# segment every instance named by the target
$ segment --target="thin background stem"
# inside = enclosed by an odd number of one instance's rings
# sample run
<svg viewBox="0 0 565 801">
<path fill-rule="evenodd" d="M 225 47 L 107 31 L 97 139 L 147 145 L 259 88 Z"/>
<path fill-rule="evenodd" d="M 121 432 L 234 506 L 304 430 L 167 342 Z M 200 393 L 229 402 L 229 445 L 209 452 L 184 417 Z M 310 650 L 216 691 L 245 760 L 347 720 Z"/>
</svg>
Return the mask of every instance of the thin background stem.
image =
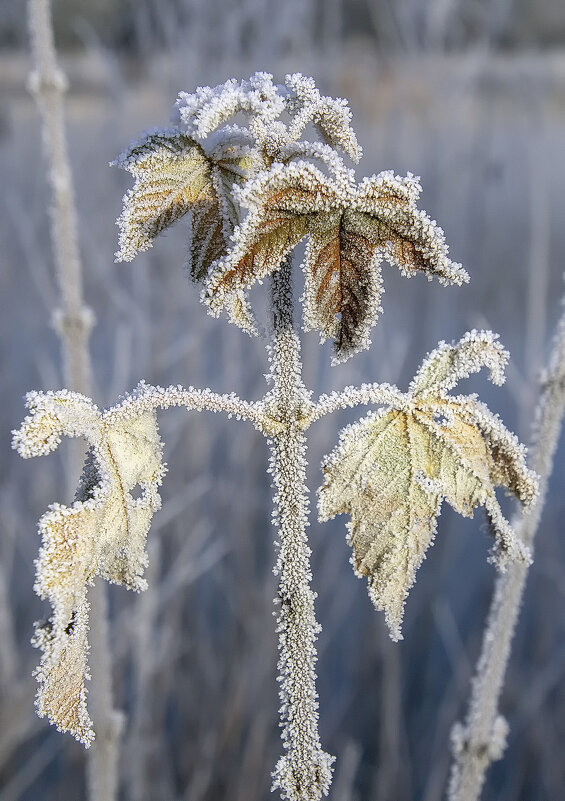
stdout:
<svg viewBox="0 0 565 801">
<path fill-rule="evenodd" d="M 54 251 L 57 283 L 62 307 L 55 315 L 54 322 L 62 344 L 66 385 L 86 395 L 91 396 L 91 363 L 88 346 L 88 339 L 93 319 L 83 300 L 82 271 L 78 243 L 76 208 L 65 132 L 64 99 L 67 82 L 58 65 L 54 43 L 50 0 L 29 0 L 28 10 L 34 70 L 30 77 L 30 87 L 35 96 L 41 114 L 43 139 L 48 165 L 48 173 L 53 199 L 51 210 L 51 232 Z M 122 717 L 113 709 L 107 601 L 105 585 L 99 581 L 89 593 L 92 676 L 89 692 L 89 702 L 97 736 L 88 759 L 88 794 L 91 801 L 113 801 L 117 794 L 118 772 L 118 743 Z M 68 473 L 74 475 L 82 455 L 75 449 Z"/>
<path fill-rule="evenodd" d="M 497 580 L 471 694 L 465 726 L 459 725 L 454 729 L 453 743 L 454 759 L 448 793 L 449 801 L 477 801 L 480 797 L 487 769 L 492 762 L 501 757 L 504 749 L 507 726 L 498 713 L 500 696 L 527 577 L 527 566 L 517 563 L 512 565 Z M 543 509 L 565 409 L 565 309 L 559 322 L 537 412 L 531 459 L 531 466 L 540 476 L 539 495 L 530 509 L 515 522 L 515 529 L 526 545 L 532 547 Z"/>
</svg>

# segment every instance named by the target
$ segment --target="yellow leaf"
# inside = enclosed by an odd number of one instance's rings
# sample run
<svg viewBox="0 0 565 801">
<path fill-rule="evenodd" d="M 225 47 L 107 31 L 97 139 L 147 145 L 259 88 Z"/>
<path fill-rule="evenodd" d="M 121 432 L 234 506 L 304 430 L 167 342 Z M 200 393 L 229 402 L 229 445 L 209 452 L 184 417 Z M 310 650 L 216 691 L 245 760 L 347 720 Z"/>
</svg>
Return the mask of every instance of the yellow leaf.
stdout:
<svg viewBox="0 0 565 801">
<path fill-rule="evenodd" d="M 123 212 L 118 219 L 120 230 L 120 248 L 116 256 L 118 261 L 131 261 L 137 253 L 148 249 L 158 234 L 190 211 L 194 211 L 190 270 L 195 281 L 204 278 L 211 263 L 226 253 L 228 240 L 236 221 L 236 214 L 230 195 L 234 183 L 239 182 L 249 158 L 233 156 L 225 147 L 214 159 L 206 153 L 200 144 L 176 129 L 148 134 L 138 143 L 121 155 L 116 164 L 131 172 L 136 180 L 133 188 L 125 195 Z"/>
<path fill-rule="evenodd" d="M 143 571 L 146 563 L 145 542 L 153 515 L 160 506 L 159 486 L 164 472 L 160 442 L 154 410 L 149 409 L 135 416 L 124 414 L 102 415 L 90 401 L 77 393 L 64 391 L 60 393 L 29 393 L 28 406 L 32 411 L 14 437 L 14 444 L 22 455 L 31 456 L 51 450 L 58 445 L 62 434 L 85 437 L 91 445 L 74 504 L 70 506 L 55 504 L 40 518 L 39 529 L 42 540 L 36 567 L 36 592 L 52 604 L 53 613 L 48 623 L 37 625 L 35 642 L 44 652 L 37 673 L 39 684 L 37 704 L 40 714 L 45 715 L 63 731 L 67 730 L 88 747 L 94 736 L 86 705 L 88 608 L 87 589 L 97 575 L 135 590 L 144 589 Z"/>
<path fill-rule="evenodd" d="M 530 503 L 536 495 L 537 479 L 526 466 L 524 450 L 515 437 L 473 396 L 450 397 L 445 391 L 458 379 L 473 372 L 493 358 L 484 332 L 472 332 L 452 347 L 443 344 L 425 362 L 428 368 L 435 362 L 442 379 L 437 385 L 435 394 L 419 395 L 415 388 L 422 385 L 426 371 L 421 369 L 409 395 L 397 407 L 371 414 L 342 432 L 338 446 L 323 464 L 325 482 L 319 492 L 319 514 L 322 521 L 342 512 L 350 515 L 349 534 L 356 574 L 368 577 L 370 595 L 377 609 L 384 610 L 393 639 L 401 639 L 401 625 L 405 601 L 418 569 L 435 535 L 437 519 L 444 499 L 460 514 L 471 517 L 478 504 L 484 506 L 493 528 L 499 561 L 507 557 L 527 559 L 529 554 L 503 517 L 495 493 L 495 486 L 503 486 L 524 503 Z M 464 358 L 470 351 L 474 358 Z"/>
</svg>

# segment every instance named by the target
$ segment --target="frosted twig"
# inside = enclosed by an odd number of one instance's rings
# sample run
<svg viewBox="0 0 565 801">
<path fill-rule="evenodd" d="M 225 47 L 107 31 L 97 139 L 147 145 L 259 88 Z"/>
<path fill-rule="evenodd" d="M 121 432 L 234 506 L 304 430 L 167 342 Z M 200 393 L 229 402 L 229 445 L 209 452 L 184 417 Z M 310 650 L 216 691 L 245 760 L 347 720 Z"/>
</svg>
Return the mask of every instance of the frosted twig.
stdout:
<svg viewBox="0 0 565 801">
<path fill-rule="evenodd" d="M 235 393 L 225 394 L 216 393 L 208 389 L 196 389 L 191 386 L 186 389 L 179 385 L 166 387 L 152 386 L 141 381 L 133 392 L 125 396 L 119 403 L 104 411 L 103 416 L 107 418 L 122 418 L 137 417 L 145 411 L 183 406 L 190 410 L 201 411 L 222 412 L 237 419 L 251 421 L 258 431 L 271 430 L 276 423 L 263 411 L 263 404 L 259 402 L 248 402 L 240 399 Z"/>
<path fill-rule="evenodd" d="M 49 0 L 28 0 L 30 35 L 34 66 L 29 83 L 41 113 L 43 138 L 48 162 L 48 174 L 53 196 L 51 216 L 51 233 L 54 251 L 57 280 L 62 309 L 55 312 L 53 321 L 62 344 L 66 382 L 71 388 L 87 395 L 91 393 L 91 362 L 88 347 L 88 337 L 94 321 L 92 312 L 85 306 L 83 298 L 82 269 L 78 244 L 78 227 L 71 169 L 67 150 L 63 99 L 67 86 L 66 78 L 57 63 Z M 90 692 L 99 740 L 90 753 L 88 764 L 88 794 L 91 801 L 113 801 L 117 792 L 118 743 L 122 716 L 113 708 L 107 606 L 104 586 L 99 585 L 90 589 L 90 622 L 93 660 L 96 664 Z M 69 471 L 70 476 L 76 472 L 73 466 Z M 78 454 L 76 449 L 73 454 L 76 461 Z"/>
<path fill-rule="evenodd" d="M 511 562 L 507 571 L 498 577 L 472 686 L 470 701 L 465 723 L 454 726 L 452 738 L 453 761 L 448 792 L 449 801 L 475 801 L 479 799 L 489 765 L 504 753 L 506 725 L 498 712 L 499 701 L 527 577 L 527 564 Z M 514 527 L 525 546 L 532 546 L 542 513 L 565 409 L 565 310 L 558 324 L 547 371 L 542 381 L 542 390 L 536 413 L 531 464 L 540 477 L 538 497 L 514 522 Z"/>
<path fill-rule="evenodd" d="M 398 405 L 408 401 L 408 397 L 393 386 L 387 383 L 364 383 L 358 387 L 354 386 L 347 386 L 343 390 L 321 395 L 313 407 L 308 419 L 309 424 L 340 409 L 351 408 L 361 405 L 379 404 Z"/>
<path fill-rule="evenodd" d="M 88 336 L 93 323 L 92 312 L 84 305 L 81 264 L 78 243 L 75 201 L 66 140 L 63 96 L 67 87 L 66 77 L 57 64 L 49 0 L 29 0 L 29 21 L 34 68 L 29 79 L 29 86 L 36 99 L 42 120 L 42 132 L 48 165 L 48 175 L 53 195 L 53 204 L 51 212 L 51 232 L 54 251 L 58 288 L 63 308 L 55 314 L 54 323 L 63 343 L 66 377 L 73 389 L 89 394 L 90 376 L 90 362 L 87 346 Z"/>
</svg>

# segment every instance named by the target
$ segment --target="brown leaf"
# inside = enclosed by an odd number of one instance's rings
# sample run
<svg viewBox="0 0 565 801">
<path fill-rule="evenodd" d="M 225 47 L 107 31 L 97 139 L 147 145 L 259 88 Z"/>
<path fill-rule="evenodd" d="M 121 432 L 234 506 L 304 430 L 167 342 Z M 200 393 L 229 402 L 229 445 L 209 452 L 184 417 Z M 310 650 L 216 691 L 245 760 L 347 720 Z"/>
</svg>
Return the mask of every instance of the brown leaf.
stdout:
<svg viewBox="0 0 565 801">
<path fill-rule="evenodd" d="M 375 247 L 356 226 L 355 211 L 319 214 L 312 226 L 305 262 L 306 278 L 304 314 L 306 330 L 318 329 L 324 338 L 333 338 L 337 361 L 342 360 L 366 346 L 370 329 L 374 323 L 380 308 L 379 302 L 382 291 L 382 284 L 379 255 Z"/>
<path fill-rule="evenodd" d="M 207 283 L 206 297 L 212 311 L 217 314 L 228 305 L 234 293 L 246 291 L 252 284 L 278 269 L 287 255 L 308 233 L 317 215 L 331 204 L 336 202 L 335 190 L 326 177 L 310 164 L 301 162 L 279 167 L 261 175 L 244 190 L 243 204 L 251 206 L 251 210 L 245 222 L 234 231 L 234 243 L 228 254 L 212 270 Z"/>
<path fill-rule="evenodd" d="M 355 208 L 365 216 L 359 224 L 375 247 L 382 248 L 388 261 L 401 269 L 402 273 L 408 276 L 419 271 L 427 273 L 429 277 L 436 276 L 444 283 L 460 284 L 469 280 L 468 273 L 459 265 L 450 261 L 443 232 L 416 204 L 421 187 L 410 174 L 405 178 L 395 177 L 392 172 L 385 172 L 362 181 L 358 188 Z"/>
</svg>

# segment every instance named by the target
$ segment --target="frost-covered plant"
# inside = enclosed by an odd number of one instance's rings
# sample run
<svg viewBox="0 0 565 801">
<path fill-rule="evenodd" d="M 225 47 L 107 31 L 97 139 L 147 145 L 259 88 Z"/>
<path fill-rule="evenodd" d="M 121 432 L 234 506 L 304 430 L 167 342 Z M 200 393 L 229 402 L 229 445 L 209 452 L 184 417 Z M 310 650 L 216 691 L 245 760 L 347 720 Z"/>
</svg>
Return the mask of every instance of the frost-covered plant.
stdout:
<svg viewBox="0 0 565 801">
<path fill-rule="evenodd" d="M 320 519 L 347 513 L 355 572 L 367 577 L 373 604 L 384 612 L 393 639 L 400 639 L 404 603 L 435 532 L 442 501 L 467 517 L 483 505 L 494 536 L 493 559 L 502 570 L 509 560 L 529 560 L 528 551 L 503 516 L 494 489 L 503 486 L 527 506 L 536 496 L 536 477 L 526 466 L 524 449 L 502 423 L 475 396 L 450 394 L 458 381 L 487 366 L 492 381 L 500 385 L 508 355 L 491 332 L 470 331 L 454 344 L 441 343 L 424 361 L 406 393 L 389 384 L 365 384 L 314 400 L 303 382 L 299 338 L 293 323 L 292 251 L 305 238 L 303 325 L 334 341 L 335 364 L 370 346 L 369 336 L 381 310 L 383 257 L 408 277 L 420 272 L 445 284 L 467 282 L 467 272 L 450 260 L 442 230 L 416 206 L 421 186 L 411 174 L 402 179 L 387 171 L 358 182 L 343 157 L 358 161 L 361 155 L 346 102 L 322 96 L 311 79 L 295 73 L 279 87 L 268 74 L 257 73 L 247 81 L 231 81 L 178 96 L 173 127 L 148 132 L 115 162 L 135 176 L 134 187 L 125 195 L 117 259 L 129 260 L 150 247 L 158 234 L 190 211 L 193 219 L 187 266 L 211 315 L 223 314 L 253 336 L 262 333 L 247 292 L 253 284 L 271 278 L 268 392 L 255 403 L 194 388 L 140 386 L 115 406 L 101 413 L 85 396 L 67 391 L 29 394 L 30 413 L 15 436 L 15 445 L 24 457 L 46 453 L 58 446 L 62 435 L 84 437 L 91 448 L 73 507 L 53 505 L 39 523 L 42 540 L 35 588 L 54 605 L 50 622 L 37 628 L 36 642 L 44 652 L 38 672 L 38 711 L 88 746 L 94 736 L 86 705 L 88 606 L 85 589 L 96 575 L 142 590 L 146 535 L 159 502 L 158 488 L 164 474 L 155 410 L 175 405 L 222 412 L 249 420 L 269 440 L 277 541 L 279 665 L 282 735 L 285 751 L 273 772 L 274 785 L 287 800 L 317 800 L 330 789 L 333 758 L 322 750 L 318 733 L 315 664 L 317 634 L 307 538 L 306 431 L 314 421 L 336 409 L 368 403 L 382 406 L 342 432 L 338 444 L 323 463 L 325 480 L 318 493 Z M 321 141 L 305 139 L 307 129 L 316 131 Z"/>
</svg>

